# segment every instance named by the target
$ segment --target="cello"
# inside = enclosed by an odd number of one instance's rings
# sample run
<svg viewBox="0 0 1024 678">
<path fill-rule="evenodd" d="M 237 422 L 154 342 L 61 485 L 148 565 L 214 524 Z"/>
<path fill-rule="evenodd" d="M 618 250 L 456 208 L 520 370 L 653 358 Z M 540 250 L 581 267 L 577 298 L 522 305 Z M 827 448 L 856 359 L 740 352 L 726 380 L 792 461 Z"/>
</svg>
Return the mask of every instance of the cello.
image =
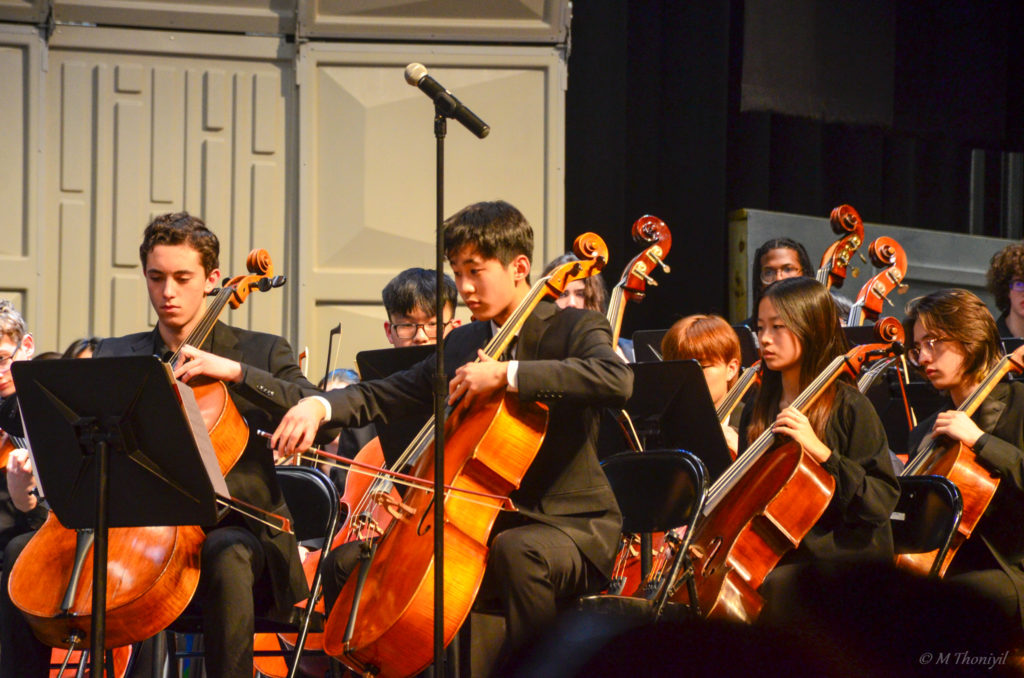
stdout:
<svg viewBox="0 0 1024 678">
<path fill-rule="evenodd" d="M 152 636 L 178 617 L 193 597 L 199 578 L 199 553 L 206 535 L 199 526 L 110 528 L 108 546 L 105 649 L 126 645 Z M 92 530 L 71 530 L 63 527 L 53 512 L 29 542 L 11 570 L 9 589 L 12 602 L 21 609 L 36 636 L 47 645 L 72 649 L 81 642 L 91 642 L 92 612 Z M 209 431 L 222 473 L 226 473 L 242 455 L 248 440 L 248 428 L 221 381 L 193 379 L 192 388 Z M 219 289 L 186 342 L 200 347 L 226 306 L 237 308 L 253 290 L 267 291 L 284 283 L 282 277 L 273 277 L 273 266 L 265 250 L 252 250 L 247 260 L 250 274 L 231 278 Z M 257 519 L 258 510 L 230 498 L 218 497 L 217 502 Z M 282 518 L 274 527 L 287 530 L 289 521 Z"/>
<path fill-rule="evenodd" d="M 750 622 L 758 616 L 764 602 L 756 590 L 787 551 L 796 547 L 823 514 L 831 499 L 835 486 L 835 479 L 793 440 L 778 444 L 769 426 L 712 486 L 689 547 L 697 599 L 688 601 L 704 616 Z M 857 346 L 844 355 L 837 356 L 789 405 L 804 413 L 824 391 L 841 376 L 855 377 L 869 360 L 889 354 L 903 337 L 903 327 L 893 318 L 885 318 L 875 326 L 880 343 Z M 682 594 L 677 592 L 672 599 L 678 602 L 687 602 Z M 678 586 L 679 580 L 665 585 Z"/>
<path fill-rule="evenodd" d="M 380 537 L 367 547 L 371 555 L 361 564 L 358 577 L 350 576 L 334 605 L 325 628 L 325 650 L 358 672 L 389 676 L 412 675 L 430 663 L 432 657 L 434 537 L 433 501 L 442 501 L 445 512 L 444 536 L 445 610 L 442 641 L 449 642 L 467 616 L 481 582 L 488 553 L 487 541 L 494 521 L 525 474 L 545 437 L 548 407 L 538 403 L 523 402 L 514 394 L 499 390 L 468 403 L 464 400 L 448 407 L 444 424 L 446 433 L 445 484 L 497 496 L 492 498 L 451 493 L 435 498 L 430 490 L 415 488 L 406 493 L 397 517 Z M 555 297 L 571 282 L 599 272 L 607 259 L 607 249 L 599 238 L 588 233 L 577 239 L 574 248 L 581 261 L 565 263 L 548 277 L 539 279 L 483 350 L 488 357 L 500 356 L 543 297 Z M 395 466 L 413 465 L 413 475 L 421 480 L 433 481 L 433 422 L 428 423 Z M 374 483 L 383 491 L 388 483 Z"/>
<path fill-rule="evenodd" d="M 970 536 L 988 507 L 1000 483 L 1000 477 L 985 468 L 977 462 L 976 455 L 970 447 L 958 441 L 952 441 L 943 435 L 931 440 L 906 467 L 900 476 L 927 475 L 943 475 L 955 484 L 961 493 L 963 504 L 962 517 L 938 572 L 940 577 L 944 575 L 957 551 Z M 1024 373 L 1024 345 L 1004 357 L 957 409 L 971 417 L 1000 381 L 1009 373 Z M 924 575 L 930 573 L 939 551 L 920 554 L 900 554 L 897 558 L 897 566 Z"/>
<path fill-rule="evenodd" d="M 851 307 L 847 322 L 847 326 L 862 326 L 867 320 L 876 321 L 881 314 L 884 302 L 889 302 L 888 295 L 894 290 L 903 293 L 906 289 L 904 282 L 908 266 L 907 256 L 902 246 L 891 237 L 879 237 L 869 245 L 869 256 L 874 266 L 884 268 L 864 284 Z"/>
<path fill-rule="evenodd" d="M 626 301 L 641 302 L 646 295 L 646 285 L 657 286 L 657 281 L 649 275 L 658 266 L 667 274 L 671 269 L 663 262 L 672 245 L 671 234 L 666 224 L 656 216 L 644 215 L 635 221 L 631 229 L 633 241 L 651 243 L 643 251 L 631 260 L 624 270 L 620 279 L 611 292 L 606 316 L 612 329 L 612 346 L 618 344 Z"/>
<path fill-rule="evenodd" d="M 819 268 L 815 276 L 817 280 L 828 288 L 841 287 L 846 278 L 850 261 L 864 240 L 864 225 L 858 212 L 851 205 L 842 205 L 833 209 L 830 215 L 830 225 L 834 233 L 841 236 L 827 248 L 823 254 Z M 854 270 L 855 277 L 858 271 Z"/>
</svg>

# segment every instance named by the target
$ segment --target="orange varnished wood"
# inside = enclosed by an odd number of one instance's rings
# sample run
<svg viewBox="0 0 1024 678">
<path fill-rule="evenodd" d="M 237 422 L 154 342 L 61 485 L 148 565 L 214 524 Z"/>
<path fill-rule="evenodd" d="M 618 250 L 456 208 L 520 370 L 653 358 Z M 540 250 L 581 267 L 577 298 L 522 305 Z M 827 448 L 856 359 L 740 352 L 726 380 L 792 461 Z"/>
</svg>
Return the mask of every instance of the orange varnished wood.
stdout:
<svg viewBox="0 0 1024 678">
<path fill-rule="evenodd" d="M 7 462 L 10 454 L 16 447 L 16 446 L 8 434 L 0 429 L 0 472 L 6 473 Z"/>
<path fill-rule="evenodd" d="M 842 205 L 833 209 L 830 216 L 830 225 L 833 231 L 840 236 L 837 240 L 828 247 L 823 254 L 816 279 L 827 287 L 841 287 L 846 278 L 849 265 L 853 255 L 863 242 L 864 236 L 864 226 L 860 216 L 851 205 Z"/>
<path fill-rule="evenodd" d="M 382 676 L 405 676 L 417 673 L 432 661 L 433 578 L 432 491 L 412 488 L 403 501 L 413 509 L 413 516 L 394 521 L 380 545 L 360 600 L 356 630 L 349 649 L 342 642 L 357 578 L 351 576 L 332 610 L 325 632 L 325 650 L 331 655 L 379 668 Z M 506 495 L 518 486 L 542 442 L 548 420 L 545 406 L 520 402 L 515 395 L 499 391 L 483 402 L 475 402 L 470 410 L 459 405 L 446 424 L 446 449 L 457 449 L 468 444 L 473 452 L 467 457 L 445 455 L 445 481 L 453 486 Z M 449 642 L 468 614 L 480 584 L 487 553 L 486 541 L 502 502 L 448 492 L 445 502 L 445 643 Z M 433 454 L 426 454 L 419 460 L 413 474 L 433 481 Z M 424 572 L 425 576 L 409 576 L 409 572 Z"/>
<path fill-rule="evenodd" d="M 976 453 L 968 446 L 945 437 L 940 437 L 934 440 L 911 461 L 904 470 L 902 475 L 943 475 L 955 484 L 961 494 L 963 507 L 961 521 L 939 570 L 939 576 L 944 575 L 959 547 L 970 537 L 998 489 L 1000 478 L 977 462 Z M 964 401 L 958 409 L 971 417 L 996 386 L 1008 373 L 1024 373 L 1024 346 L 1020 346 L 1012 353 L 1002 358 L 996 366 Z M 927 554 L 900 555 L 897 559 L 897 566 L 923 574 L 930 573 L 938 551 Z"/>
<path fill-rule="evenodd" d="M 194 594 L 199 575 L 199 554 L 205 536 L 199 527 L 149 527 L 145 528 L 110 528 L 108 536 L 107 606 L 105 646 L 109 649 L 143 640 L 163 629 L 183 611 Z M 13 603 L 22 610 L 37 637 L 46 644 L 55 647 L 66 647 L 72 630 L 78 630 L 82 636 L 81 645 L 90 642 L 92 582 L 92 554 L 87 555 L 79 585 L 69 615 L 61 615 L 60 605 L 71 576 L 75 551 L 76 531 L 64 528 L 52 512 L 45 523 L 28 543 L 12 569 L 9 591 Z M 38 562 L 46 562 L 46 567 L 33 567 Z"/>
<path fill-rule="evenodd" d="M 961 493 L 963 504 L 963 511 L 960 523 L 938 572 L 939 576 L 944 575 L 957 551 L 971 535 L 990 503 L 1000 483 L 1000 478 L 983 467 L 976 460 L 976 456 L 971 448 L 961 443 L 952 445 L 929 467 L 921 474 L 945 476 L 954 483 Z M 897 557 L 897 566 L 924 575 L 930 574 L 939 551 L 920 554 L 902 554 Z"/>
<path fill-rule="evenodd" d="M 199 555 L 206 535 L 199 526 L 112 528 L 108 530 L 106 608 L 104 646 L 109 649 L 141 641 L 160 631 L 181 614 L 195 593 L 199 578 Z M 8 586 L 11 601 L 21 609 L 39 640 L 54 647 L 67 647 L 73 631 L 82 645 L 91 644 L 93 550 L 86 554 L 73 598 L 67 611 L 61 609 L 65 593 L 70 587 L 76 549 L 76 531 L 63 527 L 52 512 L 45 523 L 30 540 L 12 568 Z M 191 383 L 223 474 L 238 461 L 248 442 L 248 428 L 222 382 L 200 378 Z M 230 279 L 184 343 L 201 347 L 226 303 L 236 308 L 274 271 L 266 250 L 253 250 L 246 260 L 251 274 Z"/>
<path fill-rule="evenodd" d="M 132 652 L 132 646 L 114 647 L 112 651 L 113 659 L 113 675 L 117 678 L 124 678 Z M 70 678 L 77 675 L 77 670 L 83 653 L 79 650 L 73 650 L 67 666 L 63 674 L 63 678 Z M 54 648 L 51 654 L 51 665 L 55 664 L 59 666 L 64 662 L 67 650 L 60 648 Z M 61 678 L 60 668 L 50 669 L 50 678 Z M 90 669 L 86 669 L 86 677 L 91 675 Z"/>
<path fill-rule="evenodd" d="M 706 616 L 752 621 L 763 604 L 756 590 L 785 553 L 796 547 L 825 511 L 835 489 L 835 480 L 796 443 L 788 442 L 765 454 L 732 489 L 716 510 L 698 524 L 691 545 L 691 553 L 695 554 L 695 575 L 701 610 Z"/>
</svg>

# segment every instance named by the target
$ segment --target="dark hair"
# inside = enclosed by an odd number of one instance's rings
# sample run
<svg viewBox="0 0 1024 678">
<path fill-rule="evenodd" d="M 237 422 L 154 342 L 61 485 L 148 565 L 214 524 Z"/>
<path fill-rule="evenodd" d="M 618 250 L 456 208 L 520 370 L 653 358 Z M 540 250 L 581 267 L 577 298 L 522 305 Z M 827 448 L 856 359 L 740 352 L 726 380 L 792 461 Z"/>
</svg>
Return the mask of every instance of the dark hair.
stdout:
<svg viewBox="0 0 1024 678">
<path fill-rule="evenodd" d="M 436 314 L 435 298 L 436 294 L 436 274 L 434 270 L 419 268 L 409 268 L 396 275 L 382 290 L 382 299 L 389 318 L 394 314 L 407 315 L 414 310 L 420 310 L 429 315 Z M 454 281 L 448 276 L 444 274 L 443 294 L 446 306 L 450 305 L 454 313 L 457 304 L 457 291 Z"/>
<path fill-rule="evenodd" d="M 805 247 L 800 243 L 788 237 L 779 237 L 764 242 L 754 253 L 752 268 L 753 313 L 756 317 L 760 300 L 764 294 L 765 290 L 761 281 L 762 259 L 768 252 L 774 249 L 789 249 L 796 252 L 803 276 L 813 277 L 816 270 L 812 265 Z"/>
<path fill-rule="evenodd" d="M 219 267 L 219 242 L 217 236 L 208 229 L 203 220 L 184 212 L 162 214 L 155 218 L 145 229 L 143 241 L 139 249 L 142 266 L 146 267 L 148 254 L 158 245 L 174 245 L 185 244 L 199 252 L 202 264 L 207 275 Z"/>
<path fill-rule="evenodd" d="M 663 360 L 686 360 L 691 359 L 712 361 L 718 363 L 727 364 L 733 360 L 741 363 L 741 347 L 735 330 L 720 315 L 691 315 L 676 321 L 663 337 L 661 345 Z M 730 388 L 735 382 L 735 378 L 729 384 Z"/>
<path fill-rule="evenodd" d="M 516 256 L 525 255 L 531 262 L 534 243 L 533 229 L 519 210 L 505 201 L 480 202 L 467 206 L 446 220 L 444 224 L 445 233 L 444 246 L 446 254 L 449 259 L 468 246 L 473 246 L 484 259 L 498 259 L 504 266 L 508 266 Z"/>
<path fill-rule="evenodd" d="M 101 340 L 99 337 L 93 336 L 91 337 L 79 338 L 72 342 L 63 353 L 62 358 L 78 358 L 85 350 L 89 350 L 95 352 Z"/>
<path fill-rule="evenodd" d="M 583 278 L 584 288 L 584 309 L 597 311 L 603 314 L 607 311 L 608 293 L 600 273 Z M 569 252 L 557 257 L 546 265 L 540 277 L 547 276 L 556 268 L 564 264 L 580 260 L 575 254 Z"/>
<path fill-rule="evenodd" d="M 34 355 L 32 358 L 33 361 L 40 360 L 48 360 L 61 359 L 64 357 L 61 353 L 54 351 L 46 351 Z"/>
<path fill-rule="evenodd" d="M 771 300 L 784 326 L 793 333 L 801 346 L 800 369 L 800 390 L 805 389 L 828 365 L 834 358 L 847 352 L 849 347 L 839 321 L 835 303 L 829 291 L 813 278 L 801 277 L 780 280 L 769 285 L 762 298 Z M 763 366 L 761 386 L 756 397 L 748 434 L 748 442 L 755 440 L 773 421 L 778 411 L 782 390 L 781 373 Z M 808 409 L 806 414 L 817 436 L 822 439 L 836 395 L 836 386 L 833 382 Z"/>
<path fill-rule="evenodd" d="M 913 324 L 919 320 L 927 330 L 945 338 L 955 340 L 962 345 L 965 354 L 963 375 L 979 373 L 982 378 L 1002 357 L 1002 346 L 997 327 L 989 309 L 976 295 L 964 289 L 944 289 L 912 300 L 907 304 L 905 324 L 908 337 L 913 337 Z"/>
<path fill-rule="evenodd" d="M 1015 280 L 1024 280 L 1024 244 L 1011 244 L 993 255 L 987 275 L 987 289 L 994 296 L 997 308 L 1004 313 L 1010 309 L 1009 292 L 1010 284 Z"/>
</svg>

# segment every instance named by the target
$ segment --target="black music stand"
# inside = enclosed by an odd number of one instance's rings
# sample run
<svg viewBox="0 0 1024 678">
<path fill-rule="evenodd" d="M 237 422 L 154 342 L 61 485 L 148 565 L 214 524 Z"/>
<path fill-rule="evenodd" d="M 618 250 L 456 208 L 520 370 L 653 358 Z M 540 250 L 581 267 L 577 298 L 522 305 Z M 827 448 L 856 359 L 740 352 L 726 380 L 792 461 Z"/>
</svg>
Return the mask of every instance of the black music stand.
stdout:
<svg viewBox="0 0 1024 678">
<path fill-rule="evenodd" d="M 629 414 L 646 449 L 663 448 L 685 449 L 701 459 L 709 471 L 709 479 L 716 478 L 732 461 L 701 367 L 695 360 L 639 363 L 630 364 L 634 377 L 633 394 L 624 408 Z"/>
<path fill-rule="evenodd" d="M 663 359 L 661 353 L 661 342 L 668 329 L 659 330 L 639 330 L 632 334 L 635 362 L 644 362 L 659 361 Z M 740 343 L 741 353 L 741 363 L 743 367 L 748 367 L 756 362 L 760 357 L 754 333 L 747 325 L 732 325 Z"/>
<path fill-rule="evenodd" d="M 357 353 L 356 359 L 362 380 L 382 379 L 397 372 L 405 370 L 434 355 L 435 345 L 423 345 L 406 347 L 370 350 Z M 427 416 L 415 416 L 391 420 L 386 424 L 375 422 L 376 429 L 387 466 L 392 466 L 426 423 Z"/>
<path fill-rule="evenodd" d="M 216 496 L 229 494 L 191 388 L 175 381 L 167 365 L 152 355 L 84 360 L 21 361 L 12 366 L 25 431 L 31 443 L 37 472 L 49 505 L 65 527 L 80 530 L 94 529 L 91 667 L 93 676 L 103 676 L 108 528 L 159 525 L 214 525 L 217 520 Z"/>
</svg>

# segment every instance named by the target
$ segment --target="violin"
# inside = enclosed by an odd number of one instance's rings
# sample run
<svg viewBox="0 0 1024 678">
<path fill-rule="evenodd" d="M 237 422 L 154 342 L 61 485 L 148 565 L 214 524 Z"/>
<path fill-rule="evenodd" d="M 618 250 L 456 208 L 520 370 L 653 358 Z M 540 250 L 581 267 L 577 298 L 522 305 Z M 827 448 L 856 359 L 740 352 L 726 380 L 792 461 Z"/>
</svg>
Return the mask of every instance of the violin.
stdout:
<svg viewBox="0 0 1024 678">
<path fill-rule="evenodd" d="M 199 580 L 199 557 L 205 534 L 200 526 L 109 528 L 105 647 L 109 649 L 143 640 L 164 629 L 185 610 L 195 591 Z M 11 570 L 9 586 L 10 599 L 25 615 L 36 636 L 47 645 L 72 649 L 81 642 L 91 642 L 92 598 L 92 530 L 71 530 L 63 526 L 52 511 L 43 526 L 35 533 Z M 227 473 L 244 451 L 248 438 L 248 428 L 222 382 L 197 378 L 191 384 L 215 449 L 222 473 Z M 214 298 L 186 342 L 200 347 L 227 304 L 236 309 L 253 290 L 267 291 L 284 283 L 283 277 L 272 277 L 272 264 L 266 250 L 253 250 L 247 259 L 250 275 L 234 277 L 213 293 Z M 260 510 L 227 497 L 217 501 L 257 519 L 253 512 Z M 287 530 L 289 522 L 281 517 L 273 527 Z"/>
<path fill-rule="evenodd" d="M 940 436 L 931 440 L 904 469 L 900 476 L 929 475 L 940 475 L 948 478 L 959 488 L 963 502 L 963 510 L 960 523 L 939 569 L 939 577 L 944 575 L 957 551 L 970 537 L 991 501 L 1000 483 L 1000 477 L 980 465 L 973 450 L 962 442 Z M 1024 345 L 1004 357 L 957 409 L 970 416 L 978 409 L 1002 378 L 1012 372 L 1018 374 L 1024 373 Z M 925 575 L 930 572 L 938 555 L 938 551 L 921 554 L 902 554 L 897 557 L 897 566 Z"/>
<path fill-rule="evenodd" d="M 786 552 L 796 547 L 825 511 L 834 492 L 835 479 L 793 440 L 777 441 L 769 426 L 712 486 L 689 547 L 697 599 L 689 601 L 704 616 L 750 622 L 758 616 L 764 604 L 756 590 Z M 823 392 L 841 376 L 856 377 L 863 365 L 873 358 L 888 355 L 903 338 L 903 327 L 893 318 L 886 318 L 875 326 L 881 343 L 858 346 L 834 359 L 790 405 L 804 413 Z M 687 603 L 681 592 L 674 592 L 673 601 Z M 664 583 L 675 587 L 676 581 Z"/>
<path fill-rule="evenodd" d="M 816 277 L 817 281 L 828 287 L 841 287 L 846 278 L 850 261 L 864 239 L 864 225 L 858 212 L 851 205 L 842 205 L 833 209 L 830 215 L 830 225 L 834 233 L 839 234 L 839 238 L 824 251 Z"/>
<path fill-rule="evenodd" d="M 445 614 L 443 621 L 443 643 L 449 643 L 468 615 L 483 576 L 491 528 L 509 494 L 517 488 L 541 445 L 547 425 L 547 407 L 539 403 L 521 402 L 516 395 L 499 390 L 468 403 L 464 400 L 447 407 L 445 425 L 445 485 L 478 491 L 475 496 L 449 491 L 443 499 L 446 518 L 444 529 Z M 349 578 L 332 608 L 324 632 L 324 650 L 358 672 L 384 676 L 412 676 L 432 661 L 434 552 L 433 491 L 413 487 L 406 494 L 388 528 L 368 546 L 369 557 L 361 563 L 359 575 Z M 565 264 L 535 283 L 518 307 L 483 350 L 488 357 L 497 358 L 502 354 L 542 298 L 559 296 L 569 283 L 598 273 L 607 261 L 607 248 L 598 236 L 587 234 L 578 238 L 573 249 L 581 260 Z M 433 420 L 417 436 L 393 468 L 402 468 L 411 463 L 414 477 L 433 483 Z M 375 481 L 366 494 L 371 497 L 387 492 L 389 481 Z"/>
<path fill-rule="evenodd" d="M 607 318 L 612 329 L 612 346 L 618 344 L 626 301 L 642 301 L 646 293 L 646 285 L 658 286 L 657 281 L 649 275 L 659 266 L 667 274 L 671 269 L 664 262 L 672 243 L 671 234 L 666 224 L 660 219 L 652 215 L 644 215 L 634 222 L 631 231 L 634 241 L 651 243 L 643 251 L 631 260 L 624 270 L 619 282 L 615 285 L 610 296 L 607 312 Z"/>
</svg>

